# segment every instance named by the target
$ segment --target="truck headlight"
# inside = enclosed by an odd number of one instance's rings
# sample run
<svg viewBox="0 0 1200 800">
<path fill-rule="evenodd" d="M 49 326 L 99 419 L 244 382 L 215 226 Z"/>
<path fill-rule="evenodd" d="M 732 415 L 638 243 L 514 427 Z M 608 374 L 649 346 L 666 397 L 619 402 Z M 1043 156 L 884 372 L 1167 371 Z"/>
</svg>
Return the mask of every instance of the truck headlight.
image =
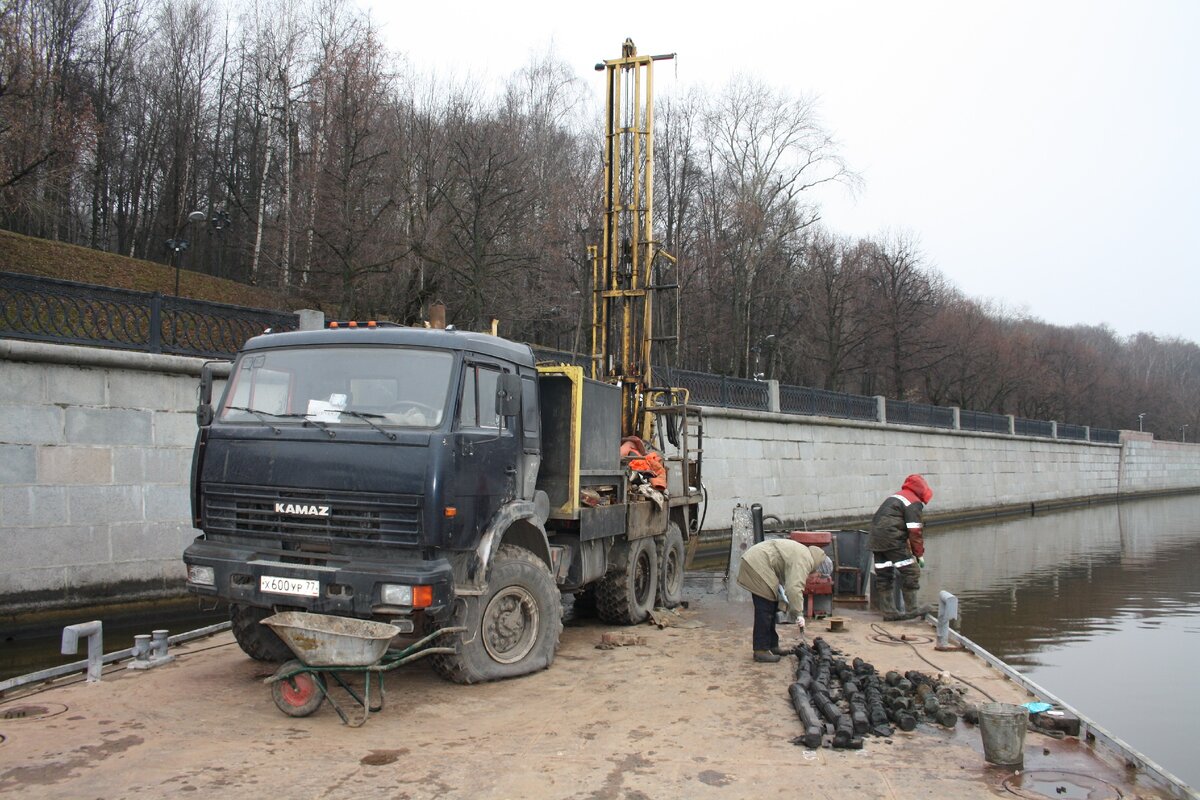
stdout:
<svg viewBox="0 0 1200 800">
<path fill-rule="evenodd" d="M 426 585 L 381 584 L 381 600 L 384 605 L 403 606 L 418 608 L 425 608 L 432 605 L 432 586 Z"/>
<path fill-rule="evenodd" d="M 188 565 L 188 582 L 199 585 L 215 586 L 215 572 L 214 567 L 193 565 Z"/>
</svg>

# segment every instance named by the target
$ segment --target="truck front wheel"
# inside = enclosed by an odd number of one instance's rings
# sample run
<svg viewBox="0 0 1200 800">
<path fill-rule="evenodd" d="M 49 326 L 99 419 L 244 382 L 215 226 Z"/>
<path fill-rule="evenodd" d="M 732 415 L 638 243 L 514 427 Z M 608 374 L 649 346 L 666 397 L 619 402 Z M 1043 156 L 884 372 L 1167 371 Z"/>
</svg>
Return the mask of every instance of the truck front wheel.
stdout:
<svg viewBox="0 0 1200 800">
<path fill-rule="evenodd" d="M 270 662 L 285 662 L 295 657 L 289 647 L 269 628 L 261 624 L 262 620 L 274 613 L 270 610 L 235 604 L 230 606 L 231 629 L 236 641 L 244 653 L 255 660 Z"/>
<path fill-rule="evenodd" d="M 464 625 L 468 630 L 460 635 L 456 653 L 433 656 L 433 665 L 440 676 L 457 683 L 470 684 L 524 675 L 550 666 L 558 646 L 562 627 L 562 609 L 559 591 L 546 564 L 523 547 L 502 544 L 492 561 L 487 581 L 488 589 L 483 595 L 462 597 L 452 625 Z"/>
</svg>

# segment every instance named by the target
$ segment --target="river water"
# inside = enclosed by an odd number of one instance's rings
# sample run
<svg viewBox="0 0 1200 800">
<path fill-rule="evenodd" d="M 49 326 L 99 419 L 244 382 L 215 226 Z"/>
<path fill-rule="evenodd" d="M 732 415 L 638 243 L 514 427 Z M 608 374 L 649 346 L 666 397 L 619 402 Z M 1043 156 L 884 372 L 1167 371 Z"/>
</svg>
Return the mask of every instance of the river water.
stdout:
<svg viewBox="0 0 1200 800">
<path fill-rule="evenodd" d="M 1200 759 L 1196 758 L 1200 724 L 1200 494 L 1172 498 L 1136 501 L 955 528 L 931 528 L 927 533 L 927 567 L 922 577 L 921 600 L 936 604 L 938 590 L 946 589 L 960 597 L 961 632 L 1193 787 L 1200 787 Z"/>
</svg>

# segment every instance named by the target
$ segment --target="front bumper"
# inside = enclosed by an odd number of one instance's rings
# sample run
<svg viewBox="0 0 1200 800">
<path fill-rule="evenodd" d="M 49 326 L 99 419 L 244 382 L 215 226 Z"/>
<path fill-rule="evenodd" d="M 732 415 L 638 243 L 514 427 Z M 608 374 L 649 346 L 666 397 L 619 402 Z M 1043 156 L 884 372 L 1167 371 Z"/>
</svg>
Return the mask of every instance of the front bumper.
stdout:
<svg viewBox="0 0 1200 800">
<path fill-rule="evenodd" d="M 299 564 L 282 562 L 277 555 L 263 552 L 255 547 L 198 539 L 185 550 L 183 561 L 188 565 L 211 567 L 215 578 L 214 585 L 187 583 L 188 591 L 198 595 L 221 598 L 237 604 L 267 608 L 282 606 L 305 609 L 312 612 L 365 618 L 376 615 L 405 616 L 413 613 L 413 608 L 383 604 L 380 587 L 385 584 L 432 585 L 432 604 L 421 611 L 425 619 L 441 622 L 449 616 L 454 595 L 451 564 L 446 560 L 397 559 L 388 561 L 331 555 L 321 564 Z M 315 597 L 260 591 L 262 576 L 318 581 L 319 590 Z"/>
</svg>

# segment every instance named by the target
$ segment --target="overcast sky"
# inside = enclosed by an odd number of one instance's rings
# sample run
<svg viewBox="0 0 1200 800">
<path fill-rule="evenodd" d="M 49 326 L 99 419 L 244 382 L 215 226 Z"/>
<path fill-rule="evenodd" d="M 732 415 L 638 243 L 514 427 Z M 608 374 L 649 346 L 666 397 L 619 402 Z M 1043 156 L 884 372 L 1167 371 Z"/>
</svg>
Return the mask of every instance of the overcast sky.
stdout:
<svg viewBox="0 0 1200 800">
<path fill-rule="evenodd" d="M 870 235 L 887 231 L 915 233 L 928 260 L 965 293 L 1058 324 L 1106 324 L 1122 335 L 1143 331 L 1200 341 L 1200 268 L 1200 0 L 1131 0 L 962 2 L 722 2 L 586 3 L 459 0 L 443 3 L 360 0 L 382 26 L 390 44 L 418 68 L 495 85 L 550 46 L 602 97 L 604 80 L 593 64 L 619 55 L 621 41 L 631 36 L 642 54 L 678 53 L 676 62 L 659 62 L 655 75 L 657 96 L 695 83 L 717 90 L 736 72 L 748 73 L 792 92 L 818 96 L 820 118 L 842 144 L 842 154 L 865 181 L 857 197 L 829 188 L 820 196 L 826 226 L 845 235 Z"/>
</svg>

